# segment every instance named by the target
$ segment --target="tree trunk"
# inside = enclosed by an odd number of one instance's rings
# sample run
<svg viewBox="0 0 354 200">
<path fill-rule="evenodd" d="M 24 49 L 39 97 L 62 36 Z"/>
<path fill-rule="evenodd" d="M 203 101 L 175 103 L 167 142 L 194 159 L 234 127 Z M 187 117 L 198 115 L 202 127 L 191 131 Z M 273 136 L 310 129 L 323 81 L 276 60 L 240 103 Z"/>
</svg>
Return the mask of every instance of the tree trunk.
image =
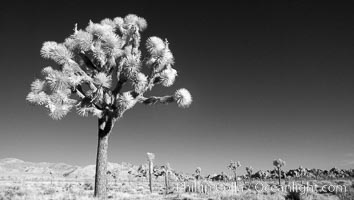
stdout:
<svg viewBox="0 0 354 200">
<path fill-rule="evenodd" d="M 96 167 L 95 182 L 95 186 L 94 197 L 96 197 L 100 199 L 107 199 L 107 162 L 108 146 L 108 142 L 109 136 L 113 127 L 113 119 L 107 116 L 104 116 L 98 120 L 98 144 L 97 148 Z"/>
<path fill-rule="evenodd" d="M 169 172 L 170 171 L 166 170 L 165 175 L 165 181 L 166 195 L 168 194 L 169 184 Z"/>
<path fill-rule="evenodd" d="M 234 177 L 235 175 L 234 180 L 236 184 L 236 188 L 238 186 L 237 173 L 235 169 L 234 173 Z"/>
<path fill-rule="evenodd" d="M 149 186 L 150 192 L 151 194 L 153 190 L 152 189 L 152 177 L 153 165 L 152 161 L 149 161 Z"/>
<path fill-rule="evenodd" d="M 278 169 L 278 173 L 279 185 L 281 185 L 281 171 L 279 167 Z"/>
</svg>

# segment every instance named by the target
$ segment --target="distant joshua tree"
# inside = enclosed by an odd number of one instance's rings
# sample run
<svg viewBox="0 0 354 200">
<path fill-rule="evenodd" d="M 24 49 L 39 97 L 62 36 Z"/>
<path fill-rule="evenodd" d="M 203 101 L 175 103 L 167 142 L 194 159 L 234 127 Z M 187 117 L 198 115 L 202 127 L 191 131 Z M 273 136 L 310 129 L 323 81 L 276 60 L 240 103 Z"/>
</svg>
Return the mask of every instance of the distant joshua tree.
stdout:
<svg viewBox="0 0 354 200">
<path fill-rule="evenodd" d="M 233 161 L 231 160 L 228 166 L 226 167 L 234 173 L 234 180 L 236 183 L 236 187 L 237 185 L 237 168 L 241 167 L 241 165 L 239 161 Z"/>
<path fill-rule="evenodd" d="M 154 167 L 153 166 L 153 161 L 155 158 L 155 154 L 151 153 L 148 152 L 147 155 L 148 160 L 149 164 L 149 187 L 151 194 L 152 192 L 152 175 Z"/>
<path fill-rule="evenodd" d="M 304 167 L 300 166 L 299 166 L 298 170 L 299 174 L 299 177 L 302 185 L 302 180 L 305 176 L 306 171 Z"/>
<path fill-rule="evenodd" d="M 70 110 L 75 107 L 79 115 L 84 116 L 91 114 L 98 118 L 98 141 L 96 165 L 95 188 L 94 197 L 107 198 L 107 162 L 108 140 L 115 122 L 122 117 L 125 112 L 139 103 L 150 105 L 157 103 L 169 104 L 176 101 L 179 107 L 186 108 L 191 104 L 192 98 L 188 90 L 183 88 L 178 90 L 172 95 L 160 97 L 156 96 L 144 97 L 145 93 L 150 91 L 155 85 L 170 86 L 175 82 L 177 71 L 173 69 L 174 59 L 169 47 L 168 41 L 154 36 L 147 39 L 146 44 L 147 52 L 144 56 L 139 48 L 141 39 L 140 33 L 148 26 L 145 19 L 132 14 L 123 18 L 105 19 L 98 23 L 89 22 L 85 30 L 78 29 L 76 24 L 72 35 L 65 39 L 64 43 L 57 43 L 52 41 L 44 42 L 41 52 L 42 57 L 53 60 L 57 63 L 57 67 L 45 67 L 42 71 L 44 78 L 35 80 L 31 85 L 31 91 L 26 98 L 29 102 L 44 106 L 49 110 L 49 115 L 54 119 L 62 119 Z M 143 74 L 142 69 L 148 71 L 148 75 Z"/>
<path fill-rule="evenodd" d="M 171 168 L 169 163 L 167 163 L 164 167 L 163 165 L 165 177 L 165 183 L 166 195 L 168 194 L 169 186 L 169 175 L 171 171 Z"/>
<path fill-rule="evenodd" d="M 321 175 L 321 170 L 319 169 L 315 169 L 315 168 L 312 170 L 315 176 L 315 179 L 318 180 L 320 175 Z M 353 171 L 354 173 L 354 170 Z"/>
<path fill-rule="evenodd" d="M 196 180 L 200 180 L 201 178 L 201 167 L 197 167 L 195 171 L 196 175 L 196 177 L 195 175 Z"/>
<path fill-rule="evenodd" d="M 285 167 L 286 162 L 279 158 L 280 159 L 277 159 L 273 161 L 273 165 L 277 168 L 278 173 L 278 177 L 279 185 L 281 185 L 281 169 L 284 165 Z"/>
<path fill-rule="evenodd" d="M 248 175 L 249 179 L 249 183 L 251 184 L 251 178 L 253 171 L 253 170 L 252 166 L 248 166 L 250 167 L 246 167 L 246 171 Z"/>
<path fill-rule="evenodd" d="M 54 176 L 52 171 L 49 171 L 49 172 L 51 179 L 51 185 L 53 185 Z"/>
</svg>

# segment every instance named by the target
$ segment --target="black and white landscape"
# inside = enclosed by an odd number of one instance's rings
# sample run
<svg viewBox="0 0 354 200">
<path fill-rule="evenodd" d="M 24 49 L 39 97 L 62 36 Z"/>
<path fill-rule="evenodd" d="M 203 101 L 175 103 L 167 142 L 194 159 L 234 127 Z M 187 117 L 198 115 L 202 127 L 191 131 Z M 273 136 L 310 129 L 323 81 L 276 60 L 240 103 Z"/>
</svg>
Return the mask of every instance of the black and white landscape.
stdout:
<svg viewBox="0 0 354 200">
<path fill-rule="evenodd" d="M 344 3 L 305 1 L 238 1 L 234 3 L 130 2 L 109 1 L 91 2 L 77 0 L 50 2 L 9 1 L 0 6 L 1 73 L 0 80 L 2 86 L 0 125 L 0 199 L 285 199 L 311 199 L 348 200 L 354 198 L 354 77 L 354 6 L 349 2 Z"/>
</svg>

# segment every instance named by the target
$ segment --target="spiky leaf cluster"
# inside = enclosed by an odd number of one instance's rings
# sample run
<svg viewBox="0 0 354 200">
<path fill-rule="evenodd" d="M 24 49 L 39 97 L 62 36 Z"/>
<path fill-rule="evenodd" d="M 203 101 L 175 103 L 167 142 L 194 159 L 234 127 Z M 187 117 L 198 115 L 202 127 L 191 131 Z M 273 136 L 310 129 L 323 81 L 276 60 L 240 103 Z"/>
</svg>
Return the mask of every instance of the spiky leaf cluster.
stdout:
<svg viewBox="0 0 354 200">
<path fill-rule="evenodd" d="M 201 167 L 197 167 L 195 171 L 195 173 L 199 175 L 200 173 L 201 175 Z"/>
<path fill-rule="evenodd" d="M 232 159 L 227 167 L 229 170 L 236 171 L 237 169 L 237 168 L 241 167 L 241 165 L 239 161 L 232 161 Z"/>
<path fill-rule="evenodd" d="M 250 174 L 248 175 L 252 174 L 253 170 L 252 166 L 248 166 L 247 168 L 246 166 L 246 170 L 247 174 Z"/>
<path fill-rule="evenodd" d="M 157 102 L 164 103 L 177 102 L 179 107 L 186 108 L 191 104 L 192 98 L 188 90 L 182 88 L 176 91 L 174 95 L 159 97 L 143 97 L 144 93 L 150 90 L 156 85 L 167 87 L 172 86 L 177 76 L 177 71 L 173 68 L 174 60 L 168 41 L 155 36 L 148 38 L 145 45 L 147 49 L 147 55 L 143 55 L 139 48 L 141 40 L 141 32 L 147 28 L 146 20 L 133 14 L 129 14 L 123 18 L 119 17 L 112 19 L 104 19 L 99 23 L 89 22 L 85 29 L 78 29 L 77 23 L 72 34 L 61 43 L 51 41 L 45 42 L 40 52 L 43 58 L 52 60 L 56 63 L 56 67 L 47 67 L 42 70 L 43 78 L 35 80 L 31 85 L 31 92 L 26 96 L 29 102 L 44 106 L 49 110 L 51 118 L 60 119 L 66 115 L 72 108 L 76 108 L 78 115 L 85 116 L 91 114 L 98 117 L 108 115 L 115 119 L 121 117 L 126 110 L 130 109 L 137 103 L 142 103 L 150 105 Z M 151 71 L 146 76 L 142 71 L 143 67 Z M 132 89 L 123 91 L 123 86 Z"/>
<path fill-rule="evenodd" d="M 147 158 L 149 162 L 152 162 L 155 158 L 155 154 L 153 153 L 147 152 Z"/>
<path fill-rule="evenodd" d="M 273 161 L 273 165 L 278 168 L 280 168 L 284 166 L 285 166 L 286 162 L 279 158 L 280 159 L 277 159 Z"/>
</svg>

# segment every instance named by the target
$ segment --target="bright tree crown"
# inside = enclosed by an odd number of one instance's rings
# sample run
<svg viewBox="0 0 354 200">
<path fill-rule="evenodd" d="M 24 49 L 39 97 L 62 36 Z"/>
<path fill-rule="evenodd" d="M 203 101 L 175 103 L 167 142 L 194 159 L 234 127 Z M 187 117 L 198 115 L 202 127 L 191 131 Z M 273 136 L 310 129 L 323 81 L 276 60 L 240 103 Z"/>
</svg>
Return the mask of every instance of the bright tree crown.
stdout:
<svg viewBox="0 0 354 200">
<path fill-rule="evenodd" d="M 31 85 L 31 91 L 26 98 L 29 102 L 45 106 L 53 119 L 61 119 L 74 107 L 82 117 L 91 114 L 98 117 L 105 115 L 115 118 L 121 117 L 125 111 L 131 108 L 137 103 L 143 103 L 149 105 L 157 103 L 167 103 L 176 102 L 179 107 L 186 108 L 191 104 L 192 98 L 188 90 L 183 88 L 176 91 L 174 95 L 158 97 L 154 96 L 144 98 L 144 93 L 152 89 L 154 85 L 171 86 L 175 81 L 178 72 L 173 68 L 174 58 L 167 41 L 154 36 L 147 39 L 145 46 L 148 54 L 143 56 L 139 48 L 141 39 L 140 33 L 148 27 L 145 19 L 132 14 L 123 18 L 105 19 L 98 23 L 89 22 L 88 26 L 83 30 L 79 30 L 75 24 L 74 33 L 62 43 L 50 41 L 44 43 L 40 52 L 43 58 L 51 59 L 56 62 L 56 67 L 45 67 L 42 71 L 44 79 L 36 79 Z M 147 76 L 141 70 L 145 68 L 149 71 Z M 122 90 L 123 86 L 129 89 L 125 91 Z"/>
<path fill-rule="evenodd" d="M 284 166 L 285 166 L 286 162 L 279 158 L 280 159 L 277 159 L 273 161 L 273 165 L 278 168 L 280 168 Z"/>
<path fill-rule="evenodd" d="M 240 161 L 232 161 L 232 159 L 227 167 L 229 169 L 233 171 L 237 170 L 237 168 L 241 167 L 241 165 Z"/>
<path fill-rule="evenodd" d="M 252 166 L 248 166 L 247 168 L 246 166 L 246 171 L 249 175 L 250 174 L 254 171 L 253 170 Z"/>
</svg>

